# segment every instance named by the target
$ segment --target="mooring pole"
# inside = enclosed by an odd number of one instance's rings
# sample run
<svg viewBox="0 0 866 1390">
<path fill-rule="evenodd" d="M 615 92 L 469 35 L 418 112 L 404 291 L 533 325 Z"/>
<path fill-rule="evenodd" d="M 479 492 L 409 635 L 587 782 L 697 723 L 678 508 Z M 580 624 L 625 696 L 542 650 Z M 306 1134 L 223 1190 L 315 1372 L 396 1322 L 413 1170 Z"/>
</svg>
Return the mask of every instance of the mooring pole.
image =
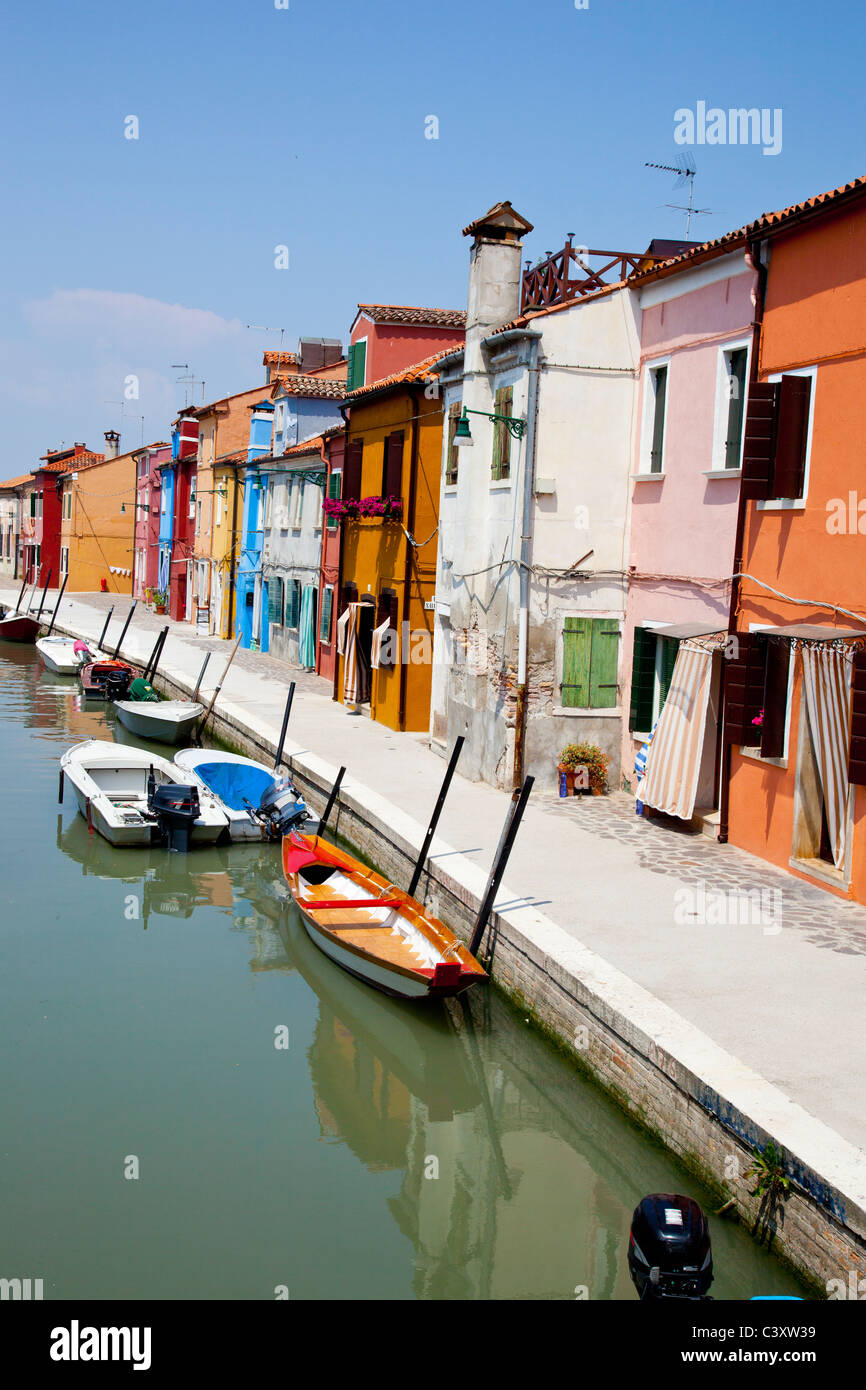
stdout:
<svg viewBox="0 0 866 1390">
<path fill-rule="evenodd" d="M 47 635 L 50 636 L 53 630 L 59 609 L 65 590 L 66 585 L 68 581 L 68 571 L 64 576 L 63 581 L 56 605 L 52 615 L 51 621 Z"/>
<path fill-rule="evenodd" d="M 156 652 L 149 678 L 150 684 L 153 685 L 156 675 L 158 666 L 161 659 L 166 641 L 169 628 L 167 624 L 163 629 L 158 640 L 158 649 Z"/>
<path fill-rule="evenodd" d="M 345 766 L 341 766 L 331 790 L 325 809 L 319 821 L 319 825 L 317 835 L 321 836 L 329 818 L 334 804 L 337 798 L 342 781 L 346 770 Z"/>
<path fill-rule="evenodd" d="M 198 697 L 200 687 L 210 658 L 211 652 L 206 652 L 203 664 L 192 696 L 192 702 L 195 703 Z"/>
<path fill-rule="evenodd" d="M 98 641 L 97 646 L 98 650 L 102 649 L 102 645 L 106 635 L 109 623 L 113 614 L 113 610 L 114 606 L 112 605 L 109 609 L 102 632 Z"/>
<path fill-rule="evenodd" d="M 413 873 L 408 890 L 409 896 L 414 896 L 440 816 L 464 743 L 464 736 L 457 736 L 439 794 Z"/>
<path fill-rule="evenodd" d="M 166 627 L 158 633 L 154 646 L 147 663 L 142 673 L 142 678 L 147 681 L 154 660 L 157 656 L 160 646 L 162 640 L 163 632 L 167 631 Z"/>
<path fill-rule="evenodd" d="M 501 846 L 494 862 L 479 912 L 474 927 L 469 949 L 473 955 L 477 956 L 493 906 L 534 781 L 534 777 L 526 776 L 518 800 L 510 807 Z"/>
<path fill-rule="evenodd" d="M 58 801 L 61 805 L 64 797 L 64 772 L 62 767 L 59 774 Z"/>
<path fill-rule="evenodd" d="M 19 594 L 17 603 L 14 611 L 17 613 L 19 610 L 21 602 L 23 598 L 27 583 L 26 577 L 25 577 Z"/>
<path fill-rule="evenodd" d="M 43 590 L 42 597 L 37 614 L 37 621 L 41 620 L 41 615 L 47 594 L 48 589 L 52 575 L 52 570 L 49 568 L 47 579 Z"/>
<path fill-rule="evenodd" d="M 114 657 L 115 661 L 119 657 L 120 649 L 130 623 L 137 604 L 137 600 L 135 600 L 132 605 L 128 613 L 122 630 L 121 635 L 114 652 Z"/>
<path fill-rule="evenodd" d="M 289 719 L 295 692 L 296 683 L 292 681 L 289 686 L 286 705 L 284 714 L 280 736 L 274 764 L 274 772 L 278 770 L 282 757 Z"/>
</svg>

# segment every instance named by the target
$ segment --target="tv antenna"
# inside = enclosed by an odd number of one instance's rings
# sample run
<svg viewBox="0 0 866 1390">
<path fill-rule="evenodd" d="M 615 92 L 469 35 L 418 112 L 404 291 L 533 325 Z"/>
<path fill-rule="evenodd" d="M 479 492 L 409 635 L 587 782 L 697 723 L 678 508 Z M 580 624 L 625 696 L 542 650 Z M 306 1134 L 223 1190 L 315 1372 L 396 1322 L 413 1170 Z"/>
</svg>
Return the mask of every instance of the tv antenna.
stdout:
<svg viewBox="0 0 866 1390">
<path fill-rule="evenodd" d="M 172 368 L 177 369 L 183 369 L 186 374 L 176 379 L 179 382 L 183 382 L 185 387 L 185 403 L 184 408 L 188 408 L 190 393 L 194 395 L 195 379 L 195 374 L 190 372 L 188 363 L 171 364 Z"/>
<path fill-rule="evenodd" d="M 268 332 L 269 333 L 275 333 L 279 331 L 280 335 L 279 352 L 277 370 L 279 376 L 279 367 L 281 362 L 285 329 L 268 326 L 247 324 L 246 327 L 248 330 Z"/>
<path fill-rule="evenodd" d="M 686 213 L 686 241 L 690 235 L 690 224 L 693 216 L 710 214 L 713 210 L 696 208 L 693 205 L 696 165 L 693 153 L 685 150 L 675 165 L 645 162 L 645 166 L 674 174 L 676 178 L 674 185 L 674 191 L 684 187 L 688 184 L 688 205 L 665 204 L 665 206 Z"/>
</svg>

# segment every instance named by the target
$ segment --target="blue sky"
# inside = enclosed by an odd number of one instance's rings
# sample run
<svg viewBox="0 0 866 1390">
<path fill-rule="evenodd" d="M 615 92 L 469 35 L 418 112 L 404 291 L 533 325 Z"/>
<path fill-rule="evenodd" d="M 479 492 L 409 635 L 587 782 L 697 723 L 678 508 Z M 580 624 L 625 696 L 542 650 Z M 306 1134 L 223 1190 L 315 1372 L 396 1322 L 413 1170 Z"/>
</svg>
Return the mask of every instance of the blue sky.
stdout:
<svg viewBox="0 0 866 1390">
<path fill-rule="evenodd" d="M 79 440 L 101 448 L 103 430 L 121 425 L 119 401 L 129 374 L 140 378 L 140 399 L 125 405 L 122 440 L 128 448 L 145 438 L 165 437 L 185 392 L 171 363 L 188 361 L 210 399 L 262 380 L 261 352 L 280 337 L 246 330 L 247 323 L 284 327 L 289 348 L 301 334 L 345 338 L 358 300 L 464 307 L 468 248 L 460 228 L 497 200 L 508 197 L 536 228 L 525 244 L 530 258 L 560 247 L 569 231 L 590 247 L 639 250 L 654 236 L 680 237 L 684 219 L 664 204 L 684 201 L 669 175 L 645 169 L 644 161 L 672 162 L 681 151 L 674 141 L 676 109 L 753 107 L 783 110 L 782 150 L 769 157 L 756 145 L 697 145 L 696 205 L 714 210 L 696 221 L 700 240 L 864 173 L 863 8 L 840 0 L 766 0 L 709 7 L 680 0 L 590 0 L 582 10 L 571 0 L 442 0 L 434 4 L 347 0 L 218 0 L 48 2 L 5 12 L 0 103 L 5 137 L 0 148 L 4 193 L 0 350 L 1 477 L 26 472 L 46 449 Z M 277 245 L 289 246 L 289 270 L 273 267 Z M 438 117 L 439 139 L 425 139 L 425 117 Z M 124 120 L 138 117 L 139 139 L 124 138 Z"/>
</svg>

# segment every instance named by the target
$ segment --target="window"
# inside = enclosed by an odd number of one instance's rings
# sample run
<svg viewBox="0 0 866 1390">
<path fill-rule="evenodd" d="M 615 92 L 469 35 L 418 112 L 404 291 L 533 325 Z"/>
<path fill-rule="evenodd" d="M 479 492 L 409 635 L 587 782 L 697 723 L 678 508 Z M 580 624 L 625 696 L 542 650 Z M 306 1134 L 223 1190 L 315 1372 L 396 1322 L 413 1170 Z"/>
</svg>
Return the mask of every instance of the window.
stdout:
<svg viewBox="0 0 866 1390">
<path fill-rule="evenodd" d="M 727 661 L 725 676 L 724 728 L 726 741 L 746 747 L 759 749 L 763 758 L 779 758 L 784 756 L 788 708 L 791 645 L 785 638 L 769 637 L 759 632 L 737 632 L 735 648 Z"/>
<path fill-rule="evenodd" d="M 60 552 L 60 573 L 63 575 L 68 574 L 69 551 L 68 547 L 61 547 Z"/>
<path fill-rule="evenodd" d="M 319 641 L 325 644 L 330 644 L 333 609 L 334 589 L 333 585 L 326 585 L 323 589 L 319 631 Z"/>
<path fill-rule="evenodd" d="M 37 495 L 38 501 L 38 509 L 37 514 L 39 518 L 42 518 L 43 512 L 43 492 L 44 491 L 40 490 Z"/>
<path fill-rule="evenodd" d="M 657 720 L 668 694 L 679 645 L 677 639 L 663 637 L 664 632 L 645 627 L 635 627 L 634 636 L 629 730 L 649 734 Z"/>
<path fill-rule="evenodd" d="M 449 406 L 448 417 L 447 449 L 445 479 L 446 485 L 456 485 L 458 478 L 459 447 L 455 443 L 456 430 L 462 407 L 462 401 L 455 401 Z"/>
<path fill-rule="evenodd" d="M 268 488 L 267 493 L 265 517 L 265 527 L 269 528 L 273 525 L 274 502 L 274 496 L 275 486 L 272 482 Z"/>
<path fill-rule="evenodd" d="M 347 375 L 347 392 L 355 389 L 365 384 L 366 360 L 366 339 L 350 346 L 348 352 Z"/>
<path fill-rule="evenodd" d="M 215 523 L 218 527 L 222 522 L 223 492 L 224 483 L 218 482 L 216 487 L 215 500 Z"/>
<path fill-rule="evenodd" d="M 275 576 L 270 576 L 267 581 L 268 599 L 268 616 L 271 624 L 283 625 L 284 607 L 284 584 L 282 578 Z"/>
<path fill-rule="evenodd" d="M 30 493 L 30 515 L 31 519 L 35 519 L 37 515 L 37 492 Z"/>
<path fill-rule="evenodd" d="M 749 392 L 744 435 L 742 488 L 744 497 L 759 500 L 797 500 L 804 496 L 813 399 L 813 368 L 802 372 L 785 374 L 773 382 L 753 382 Z"/>
<path fill-rule="evenodd" d="M 299 625 L 301 602 L 301 584 L 299 580 L 291 577 L 288 581 L 286 599 L 285 622 L 286 628 L 297 629 Z"/>
<path fill-rule="evenodd" d="M 345 465 L 342 480 L 342 500 L 360 500 L 361 492 L 363 449 L 363 443 L 359 440 L 351 440 L 347 447 Z"/>
<path fill-rule="evenodd" d="M 63 494 L 62 515 L 63 519 L 71 519 L 72 511 L 72 496 L 71 489 L 66 489 Z"/>
<path fill-rule="evenodd" d="M 493 456 L 491 472 L 491 480 L 496 481 L 510 479 L 510 465 L 511 435 L 505 420 L 495 420 L 493 432 Z M 499 387 L 495 392 L 494 405 L 494 414 L 511 417 L 513 400 L 513 386 Z"/>
<path fill-rule="evenodd" d="M 746 347 L 723 352 L 723 358 L 727 396 L 727 424 L 724 442 L 724 461 L 723 465 L 725 469 L 739 469 L 741 464 L 743 428 L 745 411 L 747 352 Z"/>
<path fill-rule="evenodd" d="M 644 440 L 641 472 L 655 473 L 663 473 L 668 374 L 668 364 L 661 364 L 647 369 L 645 380 L 644 426 Z"/>
<path fill-rule="evenodd" d="M 617 677 L 620 631 L 618 622 L 614 619 L 579 617 L 565 617 L 562 636 L 563 640 L 561 703 L 564 708 L 614 708 L 617 704 Z"/>
<path fill-rule="evenodd" d="M 334 500 L 339 499 L 341 495 L 342 474 L 340 469 L 332 469 L 329 476 L 328 483 L 328 498 Z M 336 531 L 338 523 L 337 518 L 333 517 L 329 517 L 328 522 L 328 527 L 329 531 Z"/>
<path fill-rule="evenodd" d="M 196 529 L 196 535 L 200 534 L 202 521 L 202 503 L 200 499 L 197 503 Z"/>
<path fill-rule="evenodd" d="M 390 433 L 385 439 L 383 447 L 382 497 L 402 497 L 402 471 L 404 438 L 403 431 Z"/>
</svg>

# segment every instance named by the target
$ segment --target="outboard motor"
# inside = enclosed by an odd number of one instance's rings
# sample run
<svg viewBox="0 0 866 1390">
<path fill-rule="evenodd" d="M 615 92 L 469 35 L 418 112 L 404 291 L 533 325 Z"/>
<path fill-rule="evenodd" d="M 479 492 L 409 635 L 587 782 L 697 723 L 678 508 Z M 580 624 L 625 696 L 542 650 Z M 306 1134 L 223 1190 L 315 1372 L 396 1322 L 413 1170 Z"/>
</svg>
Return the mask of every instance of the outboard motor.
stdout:
<svg viewBox="0 0 866 1390">
<path fill-rule="evenodd" d="M 148 807 L 156 819 L 160 833 L 165 840 L 169 850 L 183 852 L 188 850 L 191 830 L 201 811 L 197 787 L 190 785 L 179 785 L 167 782 L 156 785 L 152 769 L 148 781 Z"/>
<path fill-rule="evenodd" d="M 289 778 L 285 777 L 273 782 L 262 794 L 256 814 L 263 822 L 270 839 L 280 839 L 294 829 L 300 829 L 309 818 L 309 813 L 302 798 Z"/>
<path fill-rule="evenodd" d="M 698 1301 L 709 1297 L 708 1290 L 714 1278 L 708 1220 L 699 1204 L 687 1196 L 668 1194 L 652 1194 L 643 1198 L 634 1212 L 629 1240 L 628 1261 L 630 1274 L 641 1299 L 677 1299 Z"/>
<path fill-rule="evenodd" d="M 106 696 L 110 700 L 122 700 L 128 692 L 131 674 L 128 668 L 120 667 L 106 670 L 102 677 L 100 682 L 103 686 Z"/>
</svg>

